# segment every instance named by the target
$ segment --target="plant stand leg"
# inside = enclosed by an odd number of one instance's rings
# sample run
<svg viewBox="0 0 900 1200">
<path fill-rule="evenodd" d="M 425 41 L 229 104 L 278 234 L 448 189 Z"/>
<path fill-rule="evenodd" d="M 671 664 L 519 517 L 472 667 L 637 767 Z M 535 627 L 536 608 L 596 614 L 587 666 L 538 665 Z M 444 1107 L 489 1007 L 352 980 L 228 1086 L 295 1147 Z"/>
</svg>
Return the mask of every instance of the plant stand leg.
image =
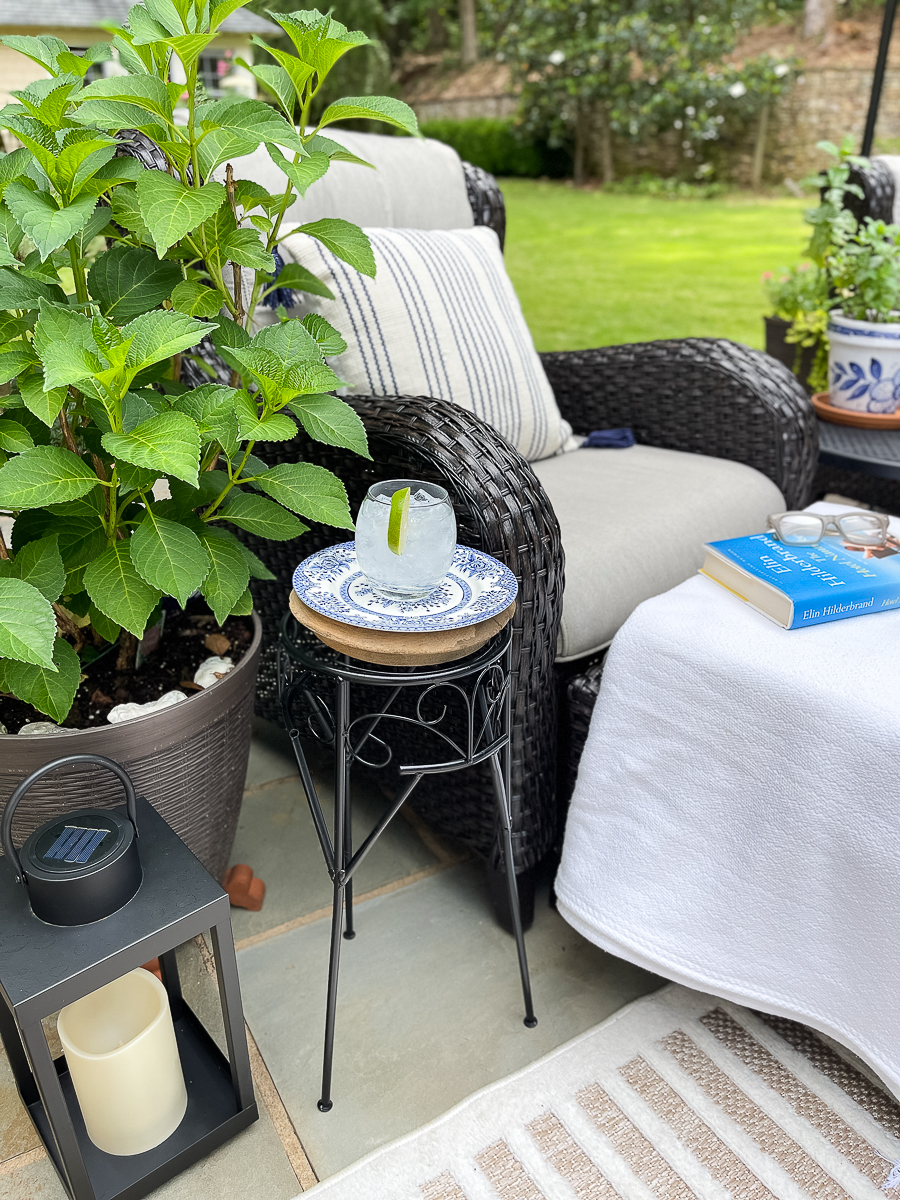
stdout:
<svg viewBox="0 0 900 1200">
<path fill-rule="evenodd" d="M 537 1019 L 534 1014 L 530 980 L 515 871 L 509 802 L 510 780 L 511 690 L 507 685 L 503 702 L 501 731 L 505 739 L 503 747 L 490 757 L 490 766 L 497 805 L 501 834 L 502 864 L 505 871 L 509 901 L 509 908 L 516 945 L 525 1009 L 524 1023 L 529 1029 L 537 1026 Z M 508 681 L 510 672 L 509 650 L 507 650 L 505 665 L 506 677 Z M 483 711 L 487 714 L 485 699 L 482 695 Z"/>
<path fill-rule="evenodd" d="M 322 1088 L 322 1094 L 317 1106 L 320 1112 L 328 1112 L 334 1106 L 331 1094 L 336 1011 L 340 958 L 342 925 L 344 914 L 346 887 L 345 874 L 349 860 L 347 856 L 346 820 L 349 806 L 348 732 L 349 716 L 349 682 L 338 678 L 335 683 L 335 777 L 333 901 L 331 942 L 327 996 Z"/>
<path fill-rule="evenodd" d="M 524 1020 L 525 1027 L 534 1028 L 538 1022 L 534 1014 L 529 973 L 516 878 L 513 867 L 513 853 L 510 818 L 506 790 L 497 754 L 490 761 L 501 826 L 502 838 L 503 869 L 506 875 L 509 900 L 509 906 L 516 946 L 526 1014 Z"/>
<path fill-rule="evenodd" d="M 350 794 L 350 781 L 349 776 L 350 766 L 348 757 L 344 755 L 344 793 L 346 800 L 346 808 L 344 816 L 344 836 L 343 857 L 344 871 L 348 867 L 353 855 L 352 840 L 352 810 Z M 345 927 L 343 937 L 348 940 L 354 939 L 356 935 L 354 930 L 353 913 L 353 883 L 351 878 L 346 881 L 344 902 L 346 917 Z"/>
</svg>

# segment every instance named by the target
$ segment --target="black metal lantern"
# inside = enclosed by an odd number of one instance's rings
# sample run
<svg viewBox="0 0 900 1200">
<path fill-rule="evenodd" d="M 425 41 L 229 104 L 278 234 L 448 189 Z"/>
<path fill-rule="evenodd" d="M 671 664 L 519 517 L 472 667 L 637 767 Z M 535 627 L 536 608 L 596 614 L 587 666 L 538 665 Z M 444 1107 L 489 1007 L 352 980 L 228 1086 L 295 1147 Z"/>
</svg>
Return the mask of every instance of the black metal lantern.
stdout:
<svg viewBox="0 0 900 1200">
<path fill-rule="evenodd" d="M 8 858 L 0 860 L 0 1034 L 20 1096 L 71 1200 L 137 1200 L 203 1157 L 257 1119 L 227 895 L 144 797 L 136 797 L 127 774 L 116 762 L 93 755 L 72 755 L 37 770 L 13 793 L 0 824 L 0 837 Z M 53 1059 L 43 1025 L 44 1018 L 118 980 L 158 956 L 188 1098 L 181 1124 L 165 1140 L 146 1151 L 122 1154 L 103 1151 L 90 1137 L 66 1057 Z M 85 808 L 47 823 L 30 836 L 18 858 L 10 840 L 13 811 L 39 776 L 63 764 L 97 763 L 111 769 L 125 787 L 128 813 Z M 227 1056 L 181 993 L 175 948 L 201 934 L 208 934 L 218 987 Z M 136 857 L 140 822 L 140 862 Z M 81 924 L 72 923 L 77 909 Z"/>
<path fill-rule="evenodd" d="M 54 925 L 73 926 L 96 922 L 119 910 L 133 898 L 142 883 L 142 871 L 138 851 L 136 800 L 133 782 L 121 766 L 100 755 L 80 754 L 62 757 L 36 770 L 18 786 L 6 805 L 0 827 L 0 839 L 5 857 L 13 866 L 16 882 L 24 884 L 33 913 L 41 920 Z M 29 836 L 19 857 L 12 843 L 12 824 L 17 806 L 36 782 L 51 771 L 78 763 L 89 763 L 106 768 L 118 776 L 126 792 L 127 818 L 113 811 L 86 808 L 47 822 Z"/>
</svg>

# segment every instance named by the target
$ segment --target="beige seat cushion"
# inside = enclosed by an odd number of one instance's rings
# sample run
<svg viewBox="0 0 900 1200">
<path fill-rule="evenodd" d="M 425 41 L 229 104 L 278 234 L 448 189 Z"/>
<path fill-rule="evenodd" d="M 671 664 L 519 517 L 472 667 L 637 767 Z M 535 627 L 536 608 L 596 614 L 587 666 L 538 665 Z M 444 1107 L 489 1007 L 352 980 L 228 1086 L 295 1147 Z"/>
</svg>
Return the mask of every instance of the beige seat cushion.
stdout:
<svg viewBox="0 0 900 1200">
<path fill-rule="evenodd" d="M 566 559 L 566 581 L 557 659 L 567 661 L 604 648 L 638 604 L 682 582 L 700 568 L 704 542 L 761 532 L 768 514 L 785 510 L 782 495 L 770 480 L 752 468 L 727 460 L 644 446 L 623 449 L 586 449 L 531 464 L 551 500 L 559 522 Z"/>
</svg>

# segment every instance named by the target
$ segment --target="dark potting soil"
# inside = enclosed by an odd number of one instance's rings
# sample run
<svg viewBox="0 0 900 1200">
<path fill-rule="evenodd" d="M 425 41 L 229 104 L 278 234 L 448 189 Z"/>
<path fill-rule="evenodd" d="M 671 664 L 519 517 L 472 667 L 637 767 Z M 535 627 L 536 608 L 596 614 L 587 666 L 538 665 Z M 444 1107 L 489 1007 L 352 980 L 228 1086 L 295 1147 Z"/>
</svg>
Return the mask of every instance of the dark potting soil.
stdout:
<svg viewBox="0 0 900 1200">
<path fill-rule="evenodd" d="M 203 661 L 215 654 L 231 658 L 236 667 L 249 647 L 253 636 L 253 625 L 250 617 L 229 617 L 221 629 L 202 601 L 189 601 L 186 610 L 168 613 L 159 646 L 135 669 L 118 669 L 119 645 L 113 646 L 100 657 L 82 667 L 83 679 L 76 693 L 71 711 L 63 723 L 64 727 L 79 729 L 108 725 L 107 714 L 114 705 L 130 702 L 143 703 L 158 699 L 166 692 L 179 688 L 189 696 L 200 689 L 193 682 L 194 673 Z M 30 705 L 13 698 L 0 696 L 0 720 L 10 734 L 17 733 L 24 723 L 51 720 Z M 214 648 L 203 644 L 212 635 L 223 635 L 230 645 L 213 641 Z"/>
</svg>

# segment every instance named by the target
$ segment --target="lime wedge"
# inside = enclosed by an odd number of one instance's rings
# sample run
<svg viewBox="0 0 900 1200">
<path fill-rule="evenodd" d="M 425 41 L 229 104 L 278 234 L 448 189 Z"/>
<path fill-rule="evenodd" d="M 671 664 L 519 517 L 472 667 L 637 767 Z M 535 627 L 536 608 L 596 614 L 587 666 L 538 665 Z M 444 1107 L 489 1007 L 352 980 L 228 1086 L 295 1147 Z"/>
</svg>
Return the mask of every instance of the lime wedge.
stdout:
<svg viewBox="0 0 900 1200">
<path fill-rule="evenodd" d="M 397 491 L 392 495 L 388 531 L 388 549 L 398 556 L 403 554 L 407 537 L 410 502 L 410 489 L 406 487 Z"/>
</svg>

